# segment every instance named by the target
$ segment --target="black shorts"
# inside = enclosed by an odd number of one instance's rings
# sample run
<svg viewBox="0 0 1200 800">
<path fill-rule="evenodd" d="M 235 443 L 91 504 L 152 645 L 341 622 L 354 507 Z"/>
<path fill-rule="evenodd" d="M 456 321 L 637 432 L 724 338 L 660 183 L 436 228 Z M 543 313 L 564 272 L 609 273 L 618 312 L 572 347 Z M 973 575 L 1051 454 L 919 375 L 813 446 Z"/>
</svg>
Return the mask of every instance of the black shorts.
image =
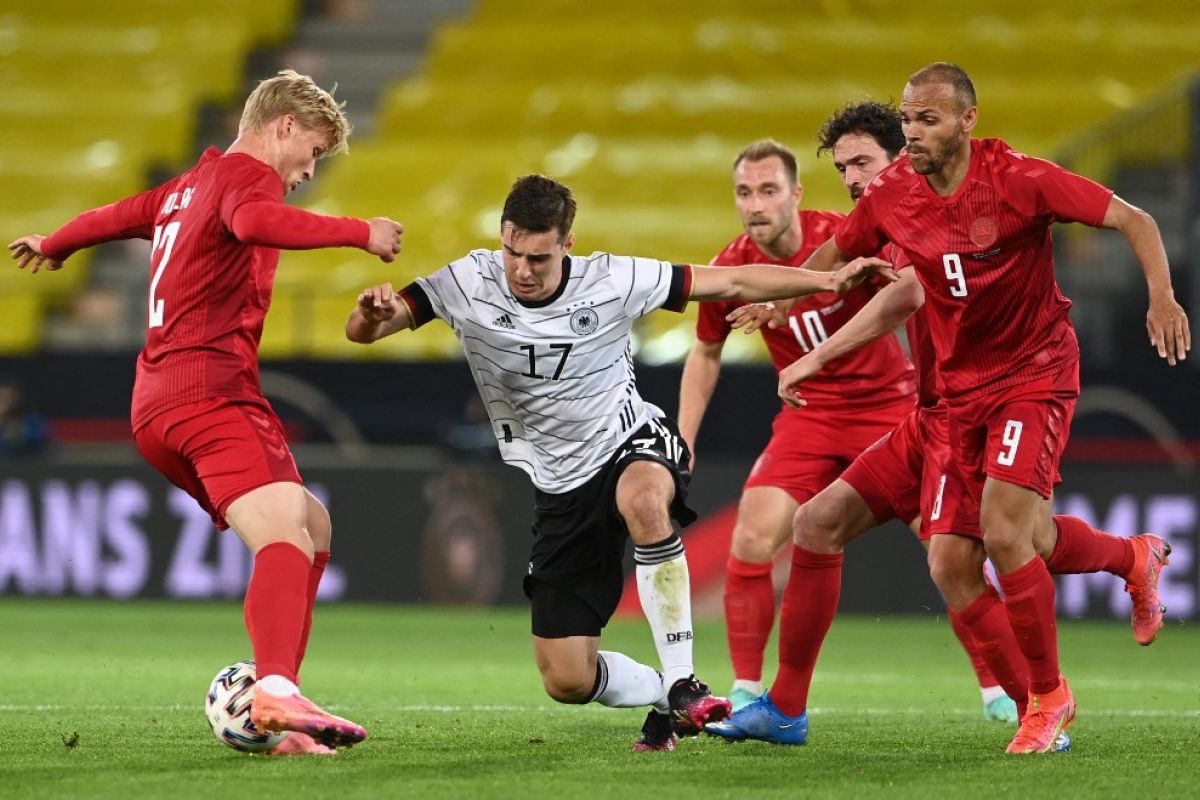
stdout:
<svg viewBox="0 0 1200 800">
<path fill-rule="evenodd" d="M 687 527 L 697 516 L 686 504 L 687 488 L 690 481 L 690 453 L 673 420 L 661 418 L 651 421 L 632 434 L 594 476 L 581 486 L 558 495 L 535 490 L 534 540 L 524 590 L 532 604 L 532 633 L 538 637 L 598 636 L 619 604 L 624 583 L 623 559 L 629 531 L 617 509 L 615 494 L 619 476 L 630 462 L 647 459 L 665 465 L 674 477 L 676 491 L 669 512 L 679 527 Z"/>
</svg>

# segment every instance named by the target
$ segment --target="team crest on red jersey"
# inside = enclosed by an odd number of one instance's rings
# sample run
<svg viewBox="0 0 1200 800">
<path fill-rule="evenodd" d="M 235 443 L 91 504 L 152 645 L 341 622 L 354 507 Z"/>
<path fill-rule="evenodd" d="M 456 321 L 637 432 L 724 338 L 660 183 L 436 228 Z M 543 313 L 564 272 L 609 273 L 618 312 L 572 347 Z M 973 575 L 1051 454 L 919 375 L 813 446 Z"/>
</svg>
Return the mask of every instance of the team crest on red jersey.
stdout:
<svg viewBox="0 0 1200 800">
<path fill-rule="evenodd" d="M 997 236 L 997 227 L 995 221 L 989 217 L 980 217 L 973 221 L 970 227 L 969 234 L 971 241 L 978 247 L 985 248 L 995 243 Z"/>
</svg>

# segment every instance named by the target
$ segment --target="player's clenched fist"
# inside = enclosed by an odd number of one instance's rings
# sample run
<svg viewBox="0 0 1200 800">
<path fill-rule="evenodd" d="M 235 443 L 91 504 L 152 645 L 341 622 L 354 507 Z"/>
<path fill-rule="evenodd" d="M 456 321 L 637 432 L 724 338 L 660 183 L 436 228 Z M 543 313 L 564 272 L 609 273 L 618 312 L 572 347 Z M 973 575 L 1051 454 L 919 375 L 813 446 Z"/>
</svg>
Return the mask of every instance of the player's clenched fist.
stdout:
<svg viewBox="0 0 1200 800">
<path fill-rule="evenodd" d="M 370 234 L 367 251 L 377 256 L 385 263 L 392 263 L 401 250 L 401 237 L 404 231 L 403 225 L 386 217 L 376 217 L 369 220 Z"/>
</svg>

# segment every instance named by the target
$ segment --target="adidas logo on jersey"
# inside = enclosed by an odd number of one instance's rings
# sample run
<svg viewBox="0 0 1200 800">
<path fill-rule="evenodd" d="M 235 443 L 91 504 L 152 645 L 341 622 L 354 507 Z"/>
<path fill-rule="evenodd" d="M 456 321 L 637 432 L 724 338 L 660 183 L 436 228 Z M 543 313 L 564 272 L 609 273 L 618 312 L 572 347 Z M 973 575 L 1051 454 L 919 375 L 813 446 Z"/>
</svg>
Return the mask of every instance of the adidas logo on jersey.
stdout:
<svg viewBox="0 0 1200 800">
<path fill-rule="evenodd" d="M 506 312 L 494 320 L 492 324 L 493 326 L 513 330 L 515 327 L 509 315 Z"/>
</svg>

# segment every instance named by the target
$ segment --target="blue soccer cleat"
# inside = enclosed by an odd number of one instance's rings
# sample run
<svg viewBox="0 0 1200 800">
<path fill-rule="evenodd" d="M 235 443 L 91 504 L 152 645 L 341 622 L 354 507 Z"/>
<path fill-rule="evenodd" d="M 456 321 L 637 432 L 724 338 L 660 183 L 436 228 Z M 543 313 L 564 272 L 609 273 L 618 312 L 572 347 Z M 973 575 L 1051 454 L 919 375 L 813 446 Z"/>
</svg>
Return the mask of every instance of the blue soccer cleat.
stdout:
<svg viewBox="0 0 1200 800">
<path fill-rule="evenodd" d="M 803 745 L 806 741 L 808 729 L 807 712 L 793 718 L 783 714 L 770 700 L 769 693 L 764 693 L 723 721 L 705 725 L 704 730 L 711 735 L 734 740 L 759 740 L 778 744 Z"/>
</svg>

